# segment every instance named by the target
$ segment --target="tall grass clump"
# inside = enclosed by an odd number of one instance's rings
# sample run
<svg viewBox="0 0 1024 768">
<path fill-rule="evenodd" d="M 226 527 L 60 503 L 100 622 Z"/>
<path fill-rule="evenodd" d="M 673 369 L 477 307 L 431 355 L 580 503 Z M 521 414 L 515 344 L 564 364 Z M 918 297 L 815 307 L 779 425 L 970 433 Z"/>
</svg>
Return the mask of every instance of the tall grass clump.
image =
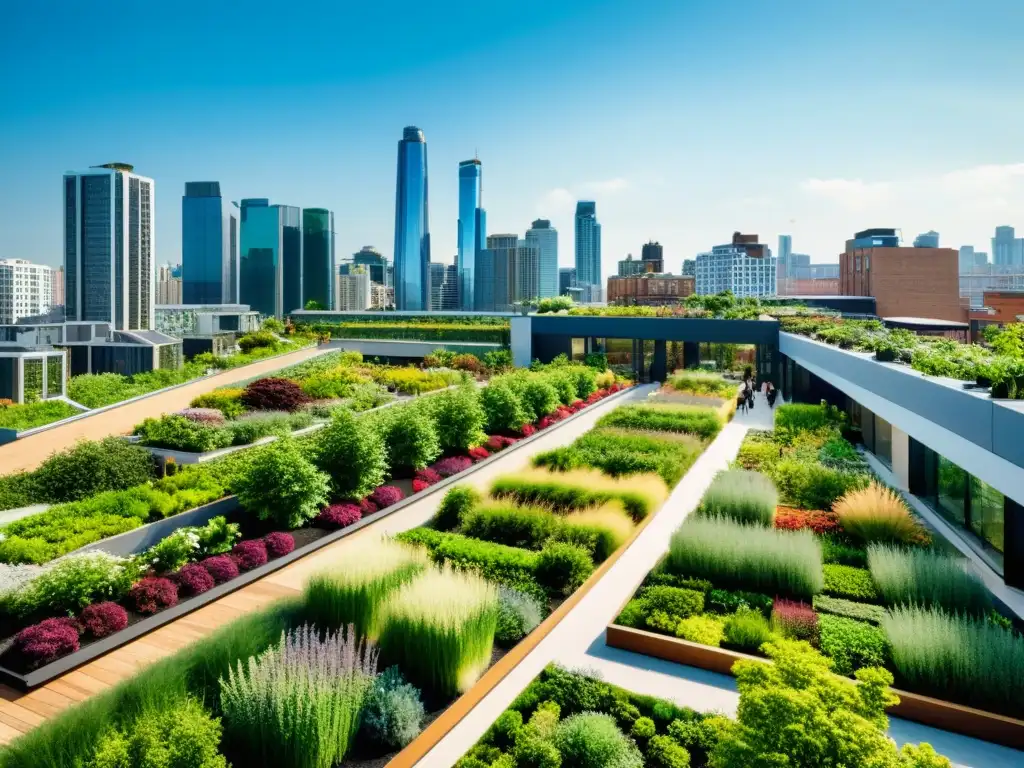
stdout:
<svg viewBox="0 0 1024 768">
<path fill-rule="evenodd" d="M 391 664 L 397 664 L 411 681 L 427 693 L 445 700 L 468 689 L 486 669 L 490 662 L 498 616 L 498 595 L 495 585 L 477 576 L 445 569 L 427 571 L 405 586 L 389 600 L 380 637 L 381 655 Z"/>
<path fill-rule="evenodd" d="M 307 583 L 304 597 L 309 618 L 319 627 L 337 629 L 351 624 L 358 636 L 375 639 L 380 629 L 381 609 L 385 600 L 395 591 L 410 581 L 430 564 L 424 550 L 398 543 L 383 540 L 373 545 L 354 549 L 336 567 L 313 575 Z"/>
<path fill-rule="evenodd" d="M 941 608 L 953 612 L 983 615 L 992 607 L 990 594 L 979 577 L 967 569 L 964 561 L 931 551 L 919 549 L 910 550 L 888 545 L 874 544 L 868 547 L 868 567 L 877 590 L 888 605 L 912 605 Z"/>
<path fill-rule="evenodd" d="M 671 388 L 678 391 L 700 396 L 735 399 L 738 384 L 729 381 L 720 375 L 705 371 L 692 369 L 677 372 L 670 377 L 668 383 Z"/>
<path fill-rule="evenodd" d="M 735 588 L 794 597 L 809 600 L 823 589 L 823 578 L 820 546 L 810 530 L 784 531 L 744 525 L 722 518 L 695 518 L 686 521 L 672 536 L 666 566 L 676 574 L 707 579 L 720 588 Z"/>
<path fill-rule="evenodd" d="M 312 625 L 305 625 L 282 636 L 278 646 L 229 670 L 221 685 L 221 699 L 227 740 L 236 754 L 246 757 L 243 764 L 280 766 L 284 768 L 330 768 L 345 757 L 359 728 L 360 713 L 376 674 L 377 652 L 373 647 L 359 643 L 353 630 L 321 636 Z"/>
<path fill-rule="evenodd" d="M 890 642 L 892 664 L 897 676 L 897 685 L 921 693 L 1020 718 L 1024 715 L 1024 637 L 988 621 L 908 606 L 892 608 L 880 623 Z"/>
<path fill-rule="evenodd" d="M 866 543 L 911 543 L 921 535 L 921 528 L 912 517 L 901 497 L 895 492 L 875 482 L 866 488 L 854 490 L 847 493 L 834 504 L 832 510 L 838 515 L 840 523 L 847 534 Z"/>
<path fill-rule="evenodd" d="M 719 472 L 705 493 L 699 509 L 701 515 L 708 517 L 723 517 L 741 523 L 772 527 L 778 499 L 777 492 L 772 480 L 759 472 L 741 469 Z"/>
<path fill-rule="evenodd" d="M 721 429 L 722 424 L 716 410 L 700 406 L 639 404 L 635 405 L 622 406 L 601 418 L 597 423 L 597 427 L 617 427 L 625 429 L 682 432 L 693 434 L 706 440 L 714 438 Z"/>
<path fill-rule="evenodd" d="M 530 469 L 496 479 L 491 488 L 491 494 L 498 498 L 511 498 L 522 504 L 540 504 L 549 505 L 561 513 L 584 509 L 615 500 L 620 500 L 634 521 L 640 521 L 662 504 L 668 495 L 668 488 L 658 475 L 637 475 L 613 479 L 599 471 L 582 469 L 565 472 L 551 472 L 541 469 Z"/>
<path fill-rule="evenodd" d="M 556 538 L 582 546 L 590 552 L 596 562 L 603 562 L 629 538 L 635 527 L 634 523 L 622 506 L 621 502 L 613 501 L 600 506 L 573 512 L 565 516 L 562 530 L 556 534 Z"/>
</svg>

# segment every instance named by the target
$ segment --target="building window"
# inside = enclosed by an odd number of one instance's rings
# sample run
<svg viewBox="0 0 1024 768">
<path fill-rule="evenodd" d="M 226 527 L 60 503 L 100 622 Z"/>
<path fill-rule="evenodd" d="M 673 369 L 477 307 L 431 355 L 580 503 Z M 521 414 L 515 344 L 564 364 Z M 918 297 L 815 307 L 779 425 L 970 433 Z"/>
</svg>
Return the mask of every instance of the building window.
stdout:
<svg viewBox="0 0 1024 768">
<path fill-rule="evenodd" d="M 64 395 L 63 386 L 63 373 L 62 356 L 56 355 L 51 355 L 46 358 L 47 362 L 47 397 L 58 397 Z"/>
<path fill-rule="evenodd" d="M 998 552 L 1004 552 L 1004 511 L 1005 499 L 1003 494 L 977 478 L 969 475 L 970 524 L 971 531 Z"/>
<path fill-rule="evenodd" d="M 29 359 L 27 358 L 23 360 L 23 402 L 30 403 L 40 400 L 43 396 L 43 360 L 40 358 L 35 358 Z"/>
<path fill-rule="evenodd" d="M 891 424 L 875 414 L 874 419 L 873 439 L 874 445 L 873 451 L 876 456 L 884 464 L 891 469 L 892 465 L 892 431 Z"/>
</svg>

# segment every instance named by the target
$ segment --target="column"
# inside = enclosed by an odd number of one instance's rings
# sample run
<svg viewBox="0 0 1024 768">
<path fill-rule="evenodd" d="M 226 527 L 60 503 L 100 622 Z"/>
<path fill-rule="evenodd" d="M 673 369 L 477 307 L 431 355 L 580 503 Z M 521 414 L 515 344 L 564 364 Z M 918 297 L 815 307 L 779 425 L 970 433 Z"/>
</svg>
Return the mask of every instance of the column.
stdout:
<svg viewBox="0 0 1024 768">
<path fill-rule="evenodd" d="M 896 477 L 898 489 L 906 491 L 910 489 L 910 442 L 908 434 L 893 425 L 891 431 L 892 471 Z"/>
<path fill-rule="evenodd" d="M 512 316 L 510 320 L 510 345 L 514 367 L 528 367 L 532 361 L 532 319 L 528 316 Z"/>
<path fill-rule="evenodd" d="M 665 340 L 654 340 L 654 352 L 651 369 L 650 377 L 652 381 L 665 382 L 667 377 L 667 344 Z"/>
<path fill-rule="evenodd" d="M 699 347 L 699 342 L 683 341 L 683 359 L 685 368 L 691 368 L 698 367 L 700 362 Z"/>
</svg>

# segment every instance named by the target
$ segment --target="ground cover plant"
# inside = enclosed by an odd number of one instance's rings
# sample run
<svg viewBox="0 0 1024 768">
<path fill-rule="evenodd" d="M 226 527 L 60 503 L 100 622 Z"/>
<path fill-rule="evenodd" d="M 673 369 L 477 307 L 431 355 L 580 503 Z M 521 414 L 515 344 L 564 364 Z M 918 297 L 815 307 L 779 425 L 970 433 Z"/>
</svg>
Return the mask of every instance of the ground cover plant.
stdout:
<svg viewBox="0 0 1024 768">
<path fill-rule="evenodd" d="M 693 434 L 708 440 L 713 439 L 721 429 L 722 423 L 716 412 L 705 407 L 693 406 L 642 404 L 621 407 L 614 412 L 605 416 L 598 422 L 598 426 L 618 427 L 625 429 L 679 432 Z"/>
<path fill-rule="evenodd" d="M 62 420 L 81 413 L 80 409 L 63 400 L 52 400 L 48 400 L 19 404 L 0 404 L 0 429 L 10 429 L 20 432 Z"/>
</svg>

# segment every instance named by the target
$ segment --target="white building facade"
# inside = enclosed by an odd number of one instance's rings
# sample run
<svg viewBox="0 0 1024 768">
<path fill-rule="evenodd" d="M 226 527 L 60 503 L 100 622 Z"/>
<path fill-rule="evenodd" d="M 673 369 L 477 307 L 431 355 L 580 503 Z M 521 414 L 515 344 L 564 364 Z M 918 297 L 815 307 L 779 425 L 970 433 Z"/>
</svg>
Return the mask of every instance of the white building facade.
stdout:
<svg viewBox="0 0 1024 768">
<path fill-rule="evenodd" d="M 558 233 L 556 228 L 552 227 L 549 220 L 538 219 L 532 222 L 531 228 L 525 234 L 525 244 L 536 248 L 538 252 L 539 267 L 537 291 L 537 295 L 529 298 L 548 298 L 557 296 L 559 292 L 558 243 Z"/>
<path fill-rule="evenodd" d="M 695 292 L 703 296 L 729 290 L 738 298 L 775 296 L 777 287 L 777 260 L 766 247 L 764 256 L 752 256 L 740 245 L 729 244 L 714 246 L 711 252 L 698 254 L 696 259 L 695 276 Z"/>
<path fill-rule="evenodd" d="M 52 281 L 54 272 L 51 267 L 32 263 L 26 260 L 15 259 L 13 260 L 0 260 L 0 324 L 14 324 L 23 318 L 47 314 L 53 305 Z"/>
<path fill-rule="evenodd" d="M 336 285 L 337 307 L 338 311 L 363 311 L 371 308 L 372 302 L 370 274 L 364 269 L 358 267 L 348 274 L 336 276 Z"/>
</svg>

